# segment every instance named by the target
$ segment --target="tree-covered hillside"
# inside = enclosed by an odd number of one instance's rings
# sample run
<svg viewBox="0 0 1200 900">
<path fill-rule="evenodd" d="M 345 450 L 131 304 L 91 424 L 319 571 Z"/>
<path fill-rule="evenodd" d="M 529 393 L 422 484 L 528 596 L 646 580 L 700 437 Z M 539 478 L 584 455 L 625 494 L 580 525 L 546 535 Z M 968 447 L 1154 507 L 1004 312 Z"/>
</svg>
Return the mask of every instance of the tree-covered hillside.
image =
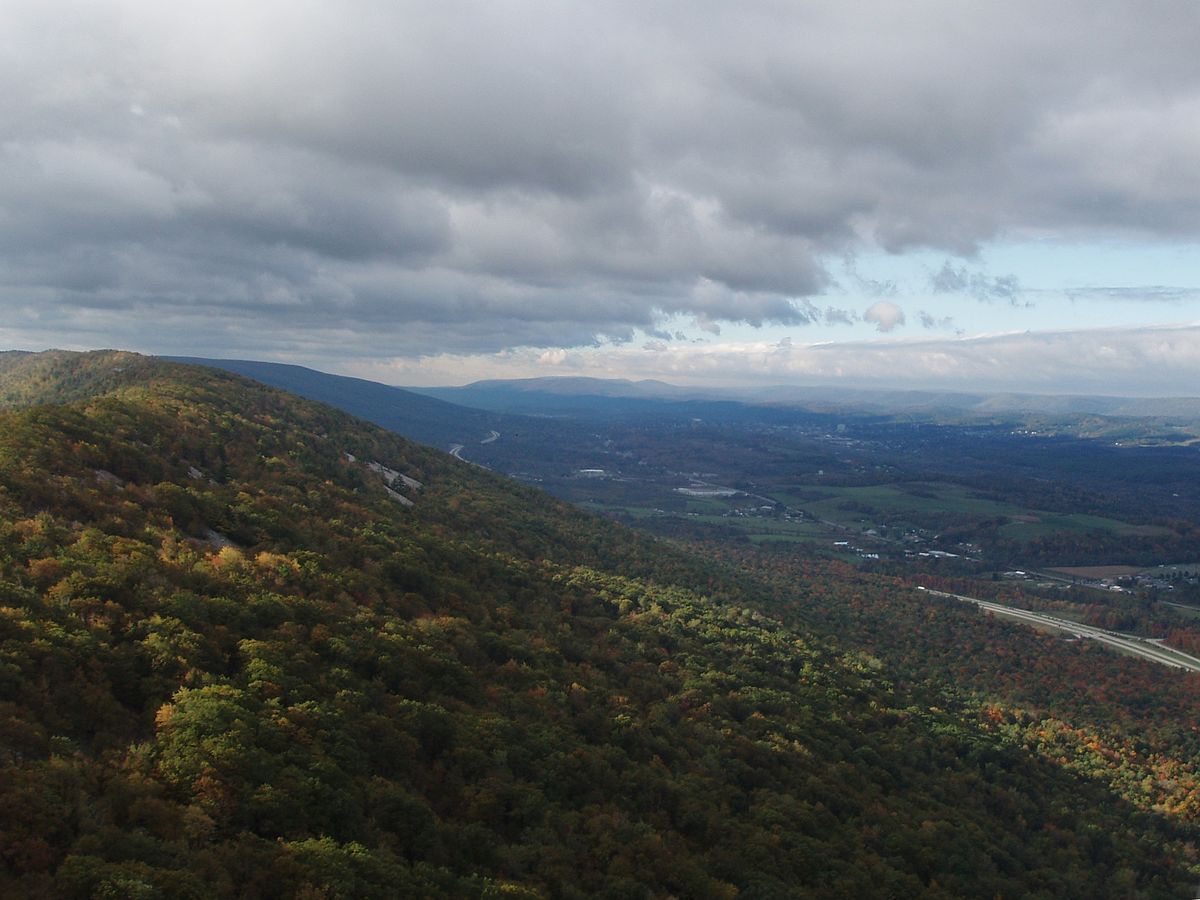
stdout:
<svg viewBox="0 0 1200 900">
<path fill-rule="evenodd" d="M 1070 768 L 943 702 L 930 682 L 902 670 L 903 652 L 887 643 L 884 658 L 848 649 L 795 614 L 780 585 L 636 534 L 336 411 L 219 371 L 110 352 L 4 356 L 0 368 L 0 618 L 0 894 L 7 897 L 632 897 L 1187 897 L 1196 878 L 1195 827 L 1124 800 L 1107 781 Z M 805 605 L 825 589 L 806 584 Z"/>
<path fill-rule="evenodd" d="M 332 375 L 295 365 L 243 360 L 187 358 L 179 357 L 172 361 L 214 367 L 238 374 L 303 397 L 331 405 L 416 441 L 445 449 L 454 444 L 474 444 L 495 428 L 504 428 L 507 432 L 522 426 L 522 416 L 505 416 L 444 401 L 403 389 L 356 378 Z"/>
</svg>

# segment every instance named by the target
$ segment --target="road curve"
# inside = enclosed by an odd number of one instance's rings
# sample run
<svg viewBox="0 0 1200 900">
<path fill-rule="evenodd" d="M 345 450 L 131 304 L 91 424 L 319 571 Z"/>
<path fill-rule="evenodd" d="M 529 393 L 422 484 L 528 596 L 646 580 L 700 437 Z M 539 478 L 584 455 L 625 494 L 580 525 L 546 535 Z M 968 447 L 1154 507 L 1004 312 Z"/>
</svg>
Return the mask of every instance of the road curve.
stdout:
<svg viewBox="0 0 1200 900">
<path fill-rule="evenodd" d="M 1118 632 L 1110 631 L 1035 612 L 976 598 L 929 589 L 921 587 L 917 589 L 925 593 L 972 603 L 989 612 L 1021 621 L 1069 633 L 1081 638 L 1088 638 L 1148 660 L 1174 668 L 1194 672 L 1200 672 L 1200 659 L 1177 650 L 1164 648 L 1152 640 Z"/>
</svg>

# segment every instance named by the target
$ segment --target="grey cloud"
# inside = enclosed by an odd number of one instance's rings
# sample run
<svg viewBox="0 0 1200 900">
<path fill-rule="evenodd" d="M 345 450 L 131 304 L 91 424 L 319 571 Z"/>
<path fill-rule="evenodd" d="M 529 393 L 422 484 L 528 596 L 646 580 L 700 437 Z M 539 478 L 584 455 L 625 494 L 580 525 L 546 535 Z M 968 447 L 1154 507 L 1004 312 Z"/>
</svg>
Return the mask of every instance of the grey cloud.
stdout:
<svg viewBox="0 0 1200 900">
<path fill-rule="evenodd" d="M 1021 305 L 1022 290 L 1018 279 L 1015 275 L 989 276 L 983 273 L 969 270 L 965 265 L 956 267 L 947 259 L 940 270 L 930 275 L 929 286 L 936 293 L 958 293 L 965 294 L 984 301 L 1003 300 L 1013 305 Z"/>
<path fill-rule="evenodd" d="M 856 258 L 853 253 L 847 253 L 843 260 L 843 268 L 859 292 L 867 296 L 876 297 L 894 297 L 898 292 L 898 286 L 894 280 L 887 280 L 873 279 L 862 276 L 858 271 Z"/>
<path fill-rule="evenodd" d="M 264 341 L 322 346 L 336 335 L 349 353 L 588 345 L 661 329 L 676 316 L 715 331 L 728 322 L 796 325 L 850 320 L 811 302 L 834 285 L 832 270 L 859 250 L 927 248 L 965 255 L 998 236 L 1034 230 L 1077 238 L 1097 234 L 1195 238 L 1200 232 L 1200 177 L 1194 165 L 1200 85 L 1193 44 L 1200 8 L 1180 1 L 1144 9 L 1111 0 L 1076 2 L 1051 17 L 1033 0 L 994 6 L 940 2 L 804 5 L 663 3 L 404 2 L 355 5 L 105 2 L 70 6 L 16 0 L 0 8 L 0 78 L 21 88 L 0 95 L 0 301 L 12 341 L 57 322 L 61 342 L 109 330 L 152 349 L 180 339 L 168 327 L 211 343 L 195 352 L 218 352 L 240 327 Z M 949 261 L 930 286 L 979 298 L 1022 302 L 1021 285 Z M 862 278 L 850 267 L 855 290 L 888 298 L 896 286 Z"/>
<path fill-rule="evenodd" d="M 830 307 L 826 307 L 823 316 L 825 322 L 829 324 L 841 324 L 850 325 L 857 321 L 857 315 L 851 310 Z"/>
<path fill-rule="evenodd" d="M 954 328 L 954 318 L 948 316 L 940 318 L 926 311 L 922 310 L 918 314 L 918 318 L 923 328 L 930 329 L 938 329 L 947 330 Z"/>
</svg>

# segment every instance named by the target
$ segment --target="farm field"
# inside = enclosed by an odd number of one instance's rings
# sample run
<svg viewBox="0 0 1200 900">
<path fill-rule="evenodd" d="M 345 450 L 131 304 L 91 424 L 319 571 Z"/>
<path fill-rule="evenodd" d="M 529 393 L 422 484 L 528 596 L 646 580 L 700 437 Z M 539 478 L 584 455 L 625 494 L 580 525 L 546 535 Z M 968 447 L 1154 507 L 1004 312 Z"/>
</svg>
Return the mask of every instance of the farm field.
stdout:
<svg viewBox="0 0 1200 900">
<path fill-rule="evenodd" d="M 812 499 L 814 492 L 789 496 L 786 500 L 813 516 L 848 527 L 878 524 L 885 520 L 898 520 L 923 527 L 936 527 L 936 517 L 952 516 L 959 520 L 1009 519 L 998 530 L 1003 537 L 1026 540 L 1058 532 L 1083 532 L 1096 531 L 1144 536 L 1164 535 L 1168 529 L 1156 526 L 1132 524 L 1111 518 L 1079 513 L 1058 513 L 1021 506 L 984 497 L 968 488 L 950 483 L 921 482 L 881 485 L 819 488 L 822 498 Z"/>
<path fill-rule="evenodd" d="M 1138 574 L 1143 570 L 1134 566 L 1113 565 L 1109 566 L 1053 567 L 1047 570 L 1058 573 L 1083 578 L 1095 579 L 1127 577 Z"/>
</svg>

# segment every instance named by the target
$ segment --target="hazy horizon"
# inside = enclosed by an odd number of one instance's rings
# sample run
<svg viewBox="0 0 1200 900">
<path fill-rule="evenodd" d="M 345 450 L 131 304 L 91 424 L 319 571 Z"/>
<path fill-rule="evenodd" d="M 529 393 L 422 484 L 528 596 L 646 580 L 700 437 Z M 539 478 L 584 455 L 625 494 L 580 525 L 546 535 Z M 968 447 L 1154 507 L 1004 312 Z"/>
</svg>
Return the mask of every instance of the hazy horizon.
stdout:
<svg viewBox="0 0 1200 900">
<path fill-rule="evenodd" d="M 604 377 L 555 373 L 512 378 L 485 378 L 465 381 L 423 384 L 409 384 L 385 382 L 370 378 L 361 379 L 384 386 L 415 391 L 453 390 L 493 384 L 500 385 L 547 382 L 552 385 L 556 382 L 581 384 L 646 386 L 655 385 L 687 397 L 724 397 L 750 402 L 759 397 L 771 402 L 786 398 L 787 391 L 806 392 L 833 397 L 840 391 L 849 394 L 952 396 L 976 398 L 1028 397 L 1045 399 L 1134 401 L 1143 400 L 1200 402 L 1200 393 L 1148 394 L 1057 393 L 1014 391 L 975 391 L 960 387 L 889 387 L 869 383 L 831 382 L 781 382 L 750 385 L 731 383 L 690 383 L 653 378 Z M 169 355 L 164 357 L 186 362 L 217 363 L 241 363 L 295 366 L 322 374 L 334 375 L 338 373 L 296 363 L 228 357 L 202 357 Z M 363 376 L 346 375 L 352 379 Z"/>
</svg>

